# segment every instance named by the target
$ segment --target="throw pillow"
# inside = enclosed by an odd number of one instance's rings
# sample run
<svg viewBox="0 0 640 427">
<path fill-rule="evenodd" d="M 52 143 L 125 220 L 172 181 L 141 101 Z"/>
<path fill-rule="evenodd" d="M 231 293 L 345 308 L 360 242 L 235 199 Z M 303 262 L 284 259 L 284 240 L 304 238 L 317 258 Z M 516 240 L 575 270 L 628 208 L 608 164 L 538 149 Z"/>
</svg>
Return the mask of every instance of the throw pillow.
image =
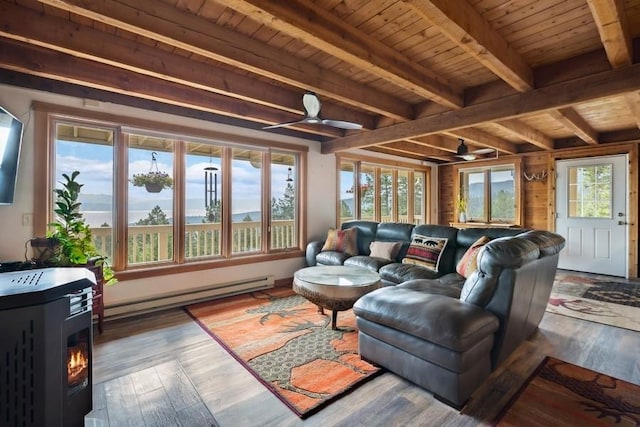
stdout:
<svg viewBox="0 0 640 427">
<path fill-rule="evenodd" d="M 401 261 L 406 264 L 411 264 L 420 265 L 433 271 L 437 272 L 441 256 L 448 239 L 444 238 L 433 237 L 416 234 L 413 237 L 405 258 Z"/>
<path fill-rule="evenodd" d="M 477 268 L 477 260 L 478 254 L 481 249 L 484 245 L 490 241 L 490 238 L 486 236 L 482 236 L 475 242 L 469 247 L 463 256 L 460 260 L 457 265 L 456 270 L 462 277 L 468 278 Z"/>
<path fill-rule="evenodd" d="M 321 251 L 335 251 L 344 253 L 351 256 L 354 256 L 358 254 L 357 241 L 357 228 L 352 227 L 344 230 L 339 230 L 333 228 L 329 229 L 325 243 Z"/>
<path fill-rule="evenodd" d="M 402 242 L 389 242 L 373 241 L 370 245 L 370 256 L 373 257 L 386 259 L 390 260 L 394 260 L 400 250 L 402 246 Z"/>
</svg>

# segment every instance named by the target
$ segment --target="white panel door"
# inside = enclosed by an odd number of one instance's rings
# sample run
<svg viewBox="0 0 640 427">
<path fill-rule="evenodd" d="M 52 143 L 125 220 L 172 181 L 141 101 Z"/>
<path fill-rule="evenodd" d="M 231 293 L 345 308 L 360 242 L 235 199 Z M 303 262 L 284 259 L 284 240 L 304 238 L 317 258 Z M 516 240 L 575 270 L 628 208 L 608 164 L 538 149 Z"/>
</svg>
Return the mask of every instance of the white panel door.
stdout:
<svg viewBox="0 0 640 427">
<path fill-rule="evenodd" d="M 560 161 L 556 163 L 557 178 L 556 183 L 556 232 L 566 238 L 566 248 L 560 253 L 559 268 L 571 270 L 618 276 L 627 277 L 628 245 L 627 205 L 627 167 L 628 161 L 626 155 L 619 155 Z"/>
</svg>

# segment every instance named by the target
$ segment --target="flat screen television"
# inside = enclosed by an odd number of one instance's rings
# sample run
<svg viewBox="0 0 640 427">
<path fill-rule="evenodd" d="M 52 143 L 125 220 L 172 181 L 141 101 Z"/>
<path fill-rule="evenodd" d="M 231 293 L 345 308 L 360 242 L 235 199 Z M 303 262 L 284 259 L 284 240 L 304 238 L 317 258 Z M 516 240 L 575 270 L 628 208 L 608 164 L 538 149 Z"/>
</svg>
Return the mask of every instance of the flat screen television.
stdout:
<svg viewBox="0 0 640 427">
<path fill-rule="evenodd" d="M 13 203 L 15 191 L 22 138 L 24 126 L 22 122 L 2 107 L 0 107 L 0 205 L 9 205 Z"/>
</svg>

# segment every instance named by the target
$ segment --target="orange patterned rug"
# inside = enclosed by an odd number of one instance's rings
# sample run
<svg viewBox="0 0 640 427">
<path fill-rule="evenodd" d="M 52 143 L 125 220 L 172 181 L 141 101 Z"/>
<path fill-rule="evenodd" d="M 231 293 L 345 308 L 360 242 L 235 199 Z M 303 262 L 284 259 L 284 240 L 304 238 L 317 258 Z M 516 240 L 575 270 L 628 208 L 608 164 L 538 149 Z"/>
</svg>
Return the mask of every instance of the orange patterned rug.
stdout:
<svg viewBox="0 0 640 427">
<path fill-rule="evenodd" d="M 289 289 L 284 288 L 251 293 L 223 299 L 190 305 L 186 309 L 196 322 L 225 348 L 234 357 L 299 416 L 305 418 L 379 373 L 381 369 L 362 360 L 357 352 L 357 334 L 353 312 L 350 310 L 338 313 L 338 330 L 331 330 L 330 310 L 326 315 L 319 314 L 317 307 Z"/>
<path fill-rule="evenodd" d="M 576 425 L 585 426 L 640 426 L 640 386 L 556 359 L 547 356 L 512 399 L 499 417 L 495 425 L 503 427 L 512 426 L 543 426 L 547 427 Z"/>
</svg>

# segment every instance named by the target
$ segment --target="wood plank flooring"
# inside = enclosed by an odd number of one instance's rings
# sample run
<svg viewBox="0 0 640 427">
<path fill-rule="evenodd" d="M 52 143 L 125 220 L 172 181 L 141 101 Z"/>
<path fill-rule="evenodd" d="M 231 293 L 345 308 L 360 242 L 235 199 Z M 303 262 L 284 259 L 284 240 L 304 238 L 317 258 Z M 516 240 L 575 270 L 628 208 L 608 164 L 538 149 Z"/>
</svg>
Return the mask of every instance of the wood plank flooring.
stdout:
<svg viewBox="0 0 640 427">
<path fill-rule="evenodd" d="M 390 373 L 384 373 L 305 420 L 301 420 L 264 387 L 195 323 L 182 309 L 172 309 L 151 314 L 106 322 L 104 334 L 94 336 L 94 410 L 86 417 L 85 425 L 102 427 L 141 426 L 428 426 L 467 426 L 488 425 L 543 358 L 548 355 L 640 385 L 640 333 L 558 315 L 546 313 L 537 332 L 508 358 L 474 394 L 462 413 L 438 401 L 428 392 Z"/>
</svg>

